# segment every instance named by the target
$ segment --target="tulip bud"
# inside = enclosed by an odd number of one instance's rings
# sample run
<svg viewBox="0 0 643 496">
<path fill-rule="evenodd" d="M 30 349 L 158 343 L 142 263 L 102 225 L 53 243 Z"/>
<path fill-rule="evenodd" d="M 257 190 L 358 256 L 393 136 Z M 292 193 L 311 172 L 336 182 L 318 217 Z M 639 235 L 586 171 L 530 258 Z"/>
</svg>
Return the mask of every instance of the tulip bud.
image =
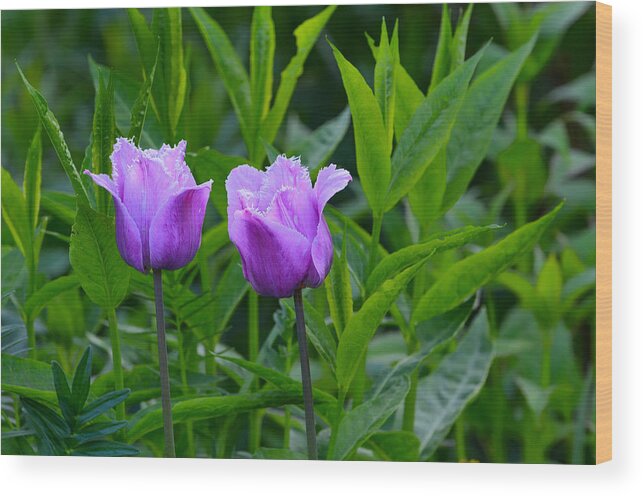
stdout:
<svg viewBox="0 0 643 496">
<path fill-rule="evenodd" d="M 184 266 L 193 259 L 200 245 L 202 227 L 208 199 L 210 195 L 212 180 L 197 186 L 191 172 L 184 161 L 186 142 L 182 141 L 176 146 L 163 145 L 160 150 L 142 150 L 125 138 L 118 138 L 111 156 L 112 166 L 112 177 L 102 174 L 94 174 L 87 170 L 83 173 L 90 175 L 95 183 L 108 191 L 114 198 L 117 246 L 122 257 L 129 265 L 144 273 L 151 269 L 161 269 L 174 270 Z"/>
<path fill-rule="evenodd" d="M 332 263 L 333 247 L 331 235 L 323 214 L 324 206 L 333 195 L 346 187 L 351 178 L 349 172 L 338 168 L 333 164 L 320 170 L 313 189 L 307 168 L 301 166 L 299 159 L 279 156 L 273 164 L 264 172 L 247 165 L 240 166 L 231 171 L 226 181 L 228 201 L 228 227 L 230 239 L 240 252 L 245 277 L 259 294 L 281 298 L 291 296 L 298 288 L 319 286 L 328 274 Z"/>
</svg>

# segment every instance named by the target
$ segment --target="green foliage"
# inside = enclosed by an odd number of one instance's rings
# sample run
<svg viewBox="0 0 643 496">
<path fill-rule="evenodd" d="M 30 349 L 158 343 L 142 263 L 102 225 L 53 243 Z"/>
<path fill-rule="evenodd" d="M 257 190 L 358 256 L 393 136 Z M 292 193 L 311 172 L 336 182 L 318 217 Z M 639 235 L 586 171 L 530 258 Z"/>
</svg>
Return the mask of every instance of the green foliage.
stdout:
<svg viewBox="0 0 643 496">
<path fill-rule="evenodd" d="M 76 368 L 71 385 L 58 362 L 52 362 L 50 372 L 55 390 L 58 408 L 62 416 L 49 406 L 29 396 L 21 396 L 21 402 L 27 417 L 27 421 L 35 433 L 40 455 L 108 456 L 132 456 L 138 454 L 138 449 L 121 442 L 104 439 L 125 427 L 126 422 L 109 420 L 91 422 L 100 416 L 105 416 L 116 405 L 124 401 L 130 390 L 115 391 L 102 396 L 87 404 L 90 387 L 92 358 L 91 348 L 87 348 Z"/>
<path fill-rule="evenodd" d="M 87 207 L 79 204 L 70 242 L 70 261 L 83 289 L 93 302 L 103 308 L 108 309 L 116 308 L 127 294 L 130 270 L 120 256 L 116 244 L 114 220 Z"/>
</svg>

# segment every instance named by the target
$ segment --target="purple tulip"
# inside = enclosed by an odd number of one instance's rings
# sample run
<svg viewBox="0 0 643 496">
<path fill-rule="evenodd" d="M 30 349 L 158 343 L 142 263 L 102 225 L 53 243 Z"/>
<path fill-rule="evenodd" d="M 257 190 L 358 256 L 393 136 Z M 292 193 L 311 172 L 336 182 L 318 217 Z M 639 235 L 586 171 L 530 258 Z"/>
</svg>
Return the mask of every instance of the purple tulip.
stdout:
<svg viewBox="0 0 643 496">
<path fill-rule="evenodd" d="M 304 287 L 318 287 L 329 273 L 333 255 L 333 245 L 329 229 L 322 213 L 325 205 L 332 196 L 346 187 L 351 178 L 349 172 L 338 168 L 333 164 L 320 170 L 314 189 L 306 168 L 301 166 L 299 159 L 281 156 L 264 172 L 245 164 L 232 170 L 226 181 L 228 201 L 228 228 L 230 238 L 240 252 L 244 275 L 258 293 L 279 298 L 292 296 L 295 290 Z"/>
<path fill-rule="evenodd" d="M 189 263 L 194 257 L 200 245 L 202 228 L 207 202 L 210 195 L 212 180 L 198 186 L 184 160 L 186 144 L 183 140 L 174 148 L 164 144 L 160 150 L 142 150 L 125 138 L 118 138 L 111 156 L 112 166 L 112 178 L 105 174 L 94 174 L 87 170 L 83 173 L 90 175 L 95 183 L 105 189 L 113 196 L 115 209 L 117 245 L 122 258 L 130 265 L 145 274 L 149 269 L 162 269 L 175 270 Z"/>
</svg>

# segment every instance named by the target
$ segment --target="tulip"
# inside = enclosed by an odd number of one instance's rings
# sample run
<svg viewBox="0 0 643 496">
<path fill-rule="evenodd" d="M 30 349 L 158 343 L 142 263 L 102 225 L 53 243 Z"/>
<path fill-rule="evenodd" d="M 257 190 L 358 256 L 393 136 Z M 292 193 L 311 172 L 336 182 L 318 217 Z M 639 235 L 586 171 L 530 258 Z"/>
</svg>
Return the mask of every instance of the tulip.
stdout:
<svg viewBox="0 0 643 496">
<path fill-rule="evenodd" d="M 202 228 L 207 202 L 210 194 L 212 181 L 197 185 L 184 159 L 187 142 L 181 141 L 175 148 L 164 144 L 160 150 L 142 150 L 125 138 L 118 138 L 111 156 L 112 166 L 112 178 L 105 174 L 95 174 L 85 170 L 95 183 L 109 192 L 114 199 L 117 245 L 122 258 L 131 266 L 143 273 L 147 273 L 151 269 L 161 269 L 174 270 L 184 266 L 193 259 L 200 245 Z"/>
<path fill-rule="evenodd" d="M 333 255 L 333 245 L 329 229 L 322 213 L 325 205 L 332 196 L 346 187 L 351 178 L 348 171 L 338 168 L 333 164 L 320 170 L 314 188 L 311 183 L 307 168 L 302 167 L 298 158 L 287 158 L 282 155 L 264 172 L 244 164 L 232 170 L 226 181 L 228 200 L 228 222 L 229 236 L 241 255 L 244 275 L 258 294 L 280 298 L 292 296 L 296 290 L 305 287 L 318 287 L 323 282 L 331 267 Z"/>
<path fill-rule="evenodd" d="M 143 273 L 152 269 L 154 286 L 161 396 L 166 457 L 175 457 L 175 452 L 167 348 L 166 344 L 162 279 L 162 269 L 173 270 L 183 267 L 193 259 L 201 243 L 201 231 L 213 180 L 197 185 L 184 159 L 187 142 L 181 141 L 175 148 L 164 144 L 160 150 L 142 150 L 127 138 L 118 138 L 111 155 L 112 167 L 112 178 L 105 174 L 94 174 L 86 170 L 96 184 L 109 192 L 114 199 L 117 248 L 126 263 Z M 113 348 L 118 338 L 114 332 Z"/>
<path fill-rule="evenodd" d="M 333 257 L 333 244 L 328 226 L 323 216 L 323 209 L 332 196 L 346 187 L 351 178 L 349 173 L 333 164 L 320 170 L 313 188 L 307 169 L 302 167 L 298 158 L 288 158 L 282 155 L 264 172 L 247 165 L 240 166 L 231 171 L 226 181 L 228 201 L 228 227 L 230 239 L 241 254 L 243 274 L 258 294 L 280 298 L 294 296 L 297 337 L 299 348 L 308 454 L 309 459 L 317 459 L 314 407 L 307 344 L 302 287 L 319 287 L 330 270 Z M 255 349 L 250 348 L 250 357 L 257 354 L 258 329 L 256 325 L 250 327 L 250 342 L 255 342 Z M 256 295 L 249 300 L 250 315 L 256 315 Z"/>
</svg>

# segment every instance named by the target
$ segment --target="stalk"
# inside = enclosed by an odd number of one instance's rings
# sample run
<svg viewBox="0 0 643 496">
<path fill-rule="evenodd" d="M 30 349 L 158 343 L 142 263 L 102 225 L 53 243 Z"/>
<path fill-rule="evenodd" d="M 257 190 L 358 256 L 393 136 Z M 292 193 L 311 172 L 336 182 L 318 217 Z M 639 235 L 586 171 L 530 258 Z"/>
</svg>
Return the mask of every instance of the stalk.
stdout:
<svg viewBox="0 0 643 496">
<path fill-rule="evenodd" d="M 373 223 L 370 247 L 369 252 L 369 257 L 367 275 L 371 273 L 375 266 L 377 259 L 379 245 L 383 219 L 383 215 L 374 213 L 373 216 Z"/>
<path fill-rule="evenodd" d="M 187 366 L 185 356 L 184 336 L 181 327 L 181 321 L 177 321 L 178 348 L 179 354 L 179 363 L 182 388 L 182 392 L 185 396 L 189 391 L 189 385 L 187 377 Z M 195 457 L 195 445 L 193 429 L 193 421 L 186 422 L 187 440 L 187 453 L 188 457 Z"/>
<path fill-rule="evenodd" d="M 118 328 L 118 322 L 114 308 L 107 310 L 107 315 L 109 326 L 109 330 L 112 352 L 114 380 L 114 386 L 115 390 L 120 390 L 124 389 L 124 385 L 120 339 Z M 116 414 L 117 420 L 123 420 L 125 417 L 125 406 L 124 402 L 122 402 L 116 406 Z"/>
<path fill-rule="evenodd" d="M 159 367 L 161 382 L 161 395 L 165 444 L 164 457 L 172 458 L 176 457 L 175 450 L 171 404 L 169 375 L 167 345 L 166 344 L 162 278 L 162 271 L 159 269 L 154 269 L 153 274 L 155 298 Z"/>
<path fill-rule="evenodd" d="M 258 312 L 258 294 L 251 290 L 248 294 L 248 333 L 249 337 L 248 348 L 248 352 L 249 360 L 254 363 L 257 361 L 259 350 L 259 335 Z M 252 454 L 259 448 L 261 441 L 261 411 L 257 410 L 252 410 L 250 414 L 249 445 L 249 450 Z M 257 381 L 255 377 L 252 383 L 252 390 L 256 390 Z"/>
<path fill-rule="evenodd" d="M 307 343 L 302 295 L 301 289 L 297 289 L 294 294 L 294 301 L 296 317 L 297 338 L 299 345 L 299 349 L 304 402 L 308 457 L 311 460 L 317 460 L 317 453 L 315 423 L 314 409 L 308 352 Z"/>
</svg>

